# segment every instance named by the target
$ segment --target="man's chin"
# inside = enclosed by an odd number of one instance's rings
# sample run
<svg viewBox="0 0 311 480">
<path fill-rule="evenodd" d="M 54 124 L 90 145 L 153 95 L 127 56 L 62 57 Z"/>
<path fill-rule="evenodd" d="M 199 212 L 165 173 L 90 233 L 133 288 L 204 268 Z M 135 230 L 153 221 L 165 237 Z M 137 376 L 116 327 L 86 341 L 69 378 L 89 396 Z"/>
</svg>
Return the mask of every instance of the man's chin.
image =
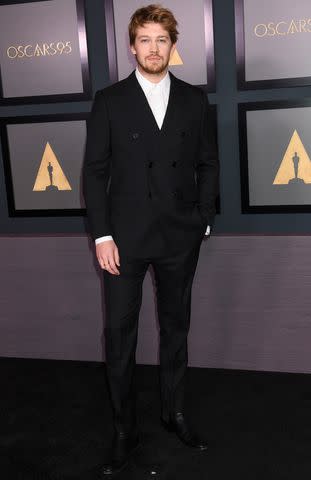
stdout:
<svg viewBox="0 0 311 480">
<path fill-rule="evenodd" d="M 150 74 L 158 75 L 166 71 L 168 65 L 162 65 L 160 66 L 156 65 L 152 66 L 144 65 L 145 66 L 140 65 L 142 69 L 145 73 Z"/>
</svg>

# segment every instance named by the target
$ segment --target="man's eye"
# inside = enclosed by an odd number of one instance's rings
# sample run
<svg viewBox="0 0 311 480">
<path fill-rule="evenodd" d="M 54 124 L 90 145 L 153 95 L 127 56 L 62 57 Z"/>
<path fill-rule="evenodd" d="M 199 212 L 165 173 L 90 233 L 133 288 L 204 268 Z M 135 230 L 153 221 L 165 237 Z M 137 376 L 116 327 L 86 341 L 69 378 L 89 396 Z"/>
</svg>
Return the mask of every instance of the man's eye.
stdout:
<svg viewBox="0 0 311 480">
<path fill-rule="evenodd" d="M 141 43 L 146 43 L 149 41 L 147 39 L 143 39 L 142 38 Z"/>
<path fill-rule="evenodd" d="M 160 39 L 160 41 L 159 39 L 160 43 L 165 43 L 168 41 L 165 39 Z"/>
</svg>

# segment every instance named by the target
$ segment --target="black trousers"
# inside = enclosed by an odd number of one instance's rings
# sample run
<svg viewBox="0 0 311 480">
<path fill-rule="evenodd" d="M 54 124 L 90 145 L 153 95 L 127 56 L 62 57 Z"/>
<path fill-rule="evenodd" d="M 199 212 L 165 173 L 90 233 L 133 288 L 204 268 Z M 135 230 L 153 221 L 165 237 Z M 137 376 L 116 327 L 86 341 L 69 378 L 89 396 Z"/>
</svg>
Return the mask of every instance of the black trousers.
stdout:
<svg viewBox="0 0 311 480">
<path fill-rule="evenodd" d="M 191 297 L 192 285 L 198 259 L 201 240 L 186 251 L 173 255 L 167 256 L 162 248 L 157 248 L 157 254 L 146 258 L 133 258 L 124 256 L 120 252 L 120 275 L 116 276 L 104 271 L 104 279 L 106 314 L 105 336 L 106 358 L 106 368 L 114 415 L 114 422 L 116 430 L 124 430 L 136 428 L 136 388 L 134 384 L 135 359 L 137 340 L 139 314 L 142 300 L 142 289 L 143 281 L 149 265 L 153 267 L 156 289 L 157 307 L 160 330 L 160 377 L 161 399 L 161 415 L 164 420 L 168 420 L 171 413 L 183 411 L 185 390 L 185 378 L 188 360 L 187 339 L 190 323 Z"/>
</svg>

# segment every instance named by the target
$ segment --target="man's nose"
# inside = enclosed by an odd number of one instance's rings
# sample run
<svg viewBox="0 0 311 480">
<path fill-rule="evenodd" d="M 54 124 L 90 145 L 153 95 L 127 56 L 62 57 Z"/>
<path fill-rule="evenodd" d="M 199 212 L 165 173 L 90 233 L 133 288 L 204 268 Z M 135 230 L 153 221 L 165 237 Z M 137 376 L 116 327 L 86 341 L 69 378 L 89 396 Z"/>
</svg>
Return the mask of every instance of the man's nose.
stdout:
<svg viewBox="0 0 311 480">
<path fill-rule="evenodd" d="M 151 52 L 157 52 L 158 50 L 158 45 L 157 41 L 153 40 L 155 41 L 152 41 L 150 46 L 151 48 Z"/>
</svg>

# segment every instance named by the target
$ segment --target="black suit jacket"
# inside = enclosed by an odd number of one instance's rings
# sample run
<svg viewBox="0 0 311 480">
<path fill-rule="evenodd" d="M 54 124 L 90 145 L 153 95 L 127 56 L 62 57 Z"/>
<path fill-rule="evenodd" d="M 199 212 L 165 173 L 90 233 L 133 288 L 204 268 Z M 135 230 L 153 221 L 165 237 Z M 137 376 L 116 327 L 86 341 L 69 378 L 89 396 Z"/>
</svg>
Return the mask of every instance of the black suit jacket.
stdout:
<svg viewBox="0 0 311 480">
<path fill-rule="evenodd" d="M 112 235 L 117 245 L 122 247 L 123 251 L 133 254 L 143 250 L 154 228 L 160 228 L 171 250 L 178 250 L 189 246 L 203 236 L 207 225 L 213 225 L 215 213 L 215 199 L 218 193 L 218 160 L 214 127 L 209 113 L 207 97 L 203 91 L 180 80 L 170 73 L 171 85 L 168 105 L 161 131 L 158 127 L 146 98 L 133 72 L 128 78 L 96 93 L 89 124 L 83 175 L 84 185 L 84 195 L 93 239 L 107 235 Z"/>
</svg>

